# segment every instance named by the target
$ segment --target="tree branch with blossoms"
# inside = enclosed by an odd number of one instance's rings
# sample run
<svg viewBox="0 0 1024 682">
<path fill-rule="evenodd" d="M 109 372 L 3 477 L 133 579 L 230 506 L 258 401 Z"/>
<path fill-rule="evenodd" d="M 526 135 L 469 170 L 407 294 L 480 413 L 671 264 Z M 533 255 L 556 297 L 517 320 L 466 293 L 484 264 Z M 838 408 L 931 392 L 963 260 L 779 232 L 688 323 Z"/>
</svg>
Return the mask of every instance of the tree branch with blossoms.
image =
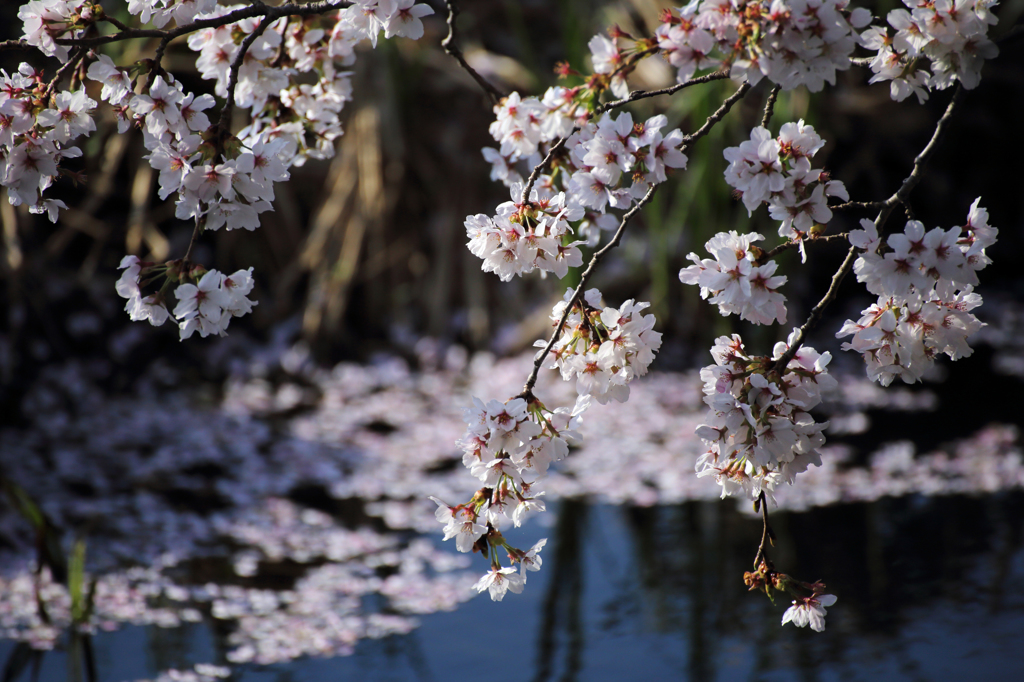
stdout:
<svg viewBox="0 0 1024 682">
<path fill-rule="evenodd" d="M 568 437 L 591 401 L 625 401 L 630 380 L 645 373 L 661 341 L 652 316 L 637 314 L 647 304 L 628 301 L 619 309 L 605 306 L 598 291 L 585 289 L 601 258 L 621 240 L 626 225 L 673 169 L 686 168 L 685 150 L 709 131 L 733 103 L 762 78 L 772 82 L 760 124 L 746 141 L 725 151 L 725 178 L 750 214 L 766 204 L 784 242 L 767 251 L 757 246 L 762 234 L 719 233 L 705 245 L 714 258 L 689 257 L 693 265 L 679 272 L 682 283 L 699 285 L 702 297 L 753 324 L 785 324 L 787 311 L 774 257 L 796 247 L 805 262 L 807 245 L 843 239 L 853 244 L 820 304 L 768 356 L 750 353 L 739 335 L 718 338 L 711 352 L 716 364 L 701 371 L 709 414 L 696 433 L 708 447 L 696 466 L 698 476 L 714 476 L 725 496 L 742 493 L 754 501 L 764 524 L 753 571 L 744 577 L 751 589 L 788 592 L 795 599 L 782 621 L 823 630 L 825 609 L 836 601 L 821 582 L 806 583 L 776 571 L 766 554 L 772 538 L 767 506 L 778 483 L 793 484 L 800 473 L 820 463 L 826 423 L 817 423 L 810 413 L 836 384 L 827 369 L 832 356 L 805 346 L 805 338 L 852 268 L 871 291 L 895 295 L 888 270 L 879 283 L 869 275 L 896 261 L 919 275 L 911 286 L 931 309 L 911 309 L 913 301 L 892 299 L 921 343 L 913 372 L 901 375 L 907 382 L 919 377 L 917 365 L 941 351 L 958 358 L 967 352 L 963 340 L 979 325 L 967 311 L 981 301 L 970 293 L 974 271 L 988 263 L 983 249 L 995 241 L 983 209 L 973 205 L 964 239 L 959 228 L 922 235 L 917 227 L 889 243 L 897 257 L 879 252 L 879 237 L 866 229 L 825 235 L 835 210 L 878 209 L 881 223 L 916 183 L 933 144 L 915 162 L 911 183 L 884 202 L 851 201 L 844 185 L 811 163 L 825 141 L 804 121 L 784 123 L 776 136 L 768 130 L 780 92 L 804 85 L 813 93 L 834 82 L 836 72 L 857 65 L 872 67 L 872 82 L 889 81 L 892 99 L 926 98 L 930 89 L 977 86 L 982 59 L 997 51 L 985 33 L 994 20 L 986 5 L 977 3 L 953 25 L 932 7 L 890 13 L 888 22 L 897 32 L 896 40 L 865 10 L 830 1 L 811 14 L 749 1 L 737 9 L 699 0 L 675 12 L 665 11 L 654 36 L 634 38 L 616 28 L 589 41 L 594 73 L 587 75 L 562 63 L 555 72 L 582 80 L 579 85 L 550 87 L 541 99 L 512 93 L 493 108 L 497 117 L 489 129 L 499 147 L 482 150 L 495 179 L 509 187 L 512 200 L 498 206 L 495 214 L 467 217 L 468 249 L 504 282 L 537 270 L 560 277 L 583 261 L 575 246 L 600 243 L 602 229 L 614 232 L 594 254 L 580 281 L 552 311 L 553 333 L 540 346 L 522 393 L 504 403 L 476 401 L 465 413 L 469 429 L 460 443 L 465 465 L 486 484 L 466 504 L 452 506 L 435 499 L 446 537 L 462 537 L 461 548 L 507 548 L 512 566 L 502 569 L 491 554 L 491 570 L 476 586 L 496 599 L 523 588 L 525 571 L 511 583 L 518 554 L 499 529 L 511 498 L 518 526 L 522 504 L 539 511 L 535 486 L 549 466 L 566 454 L 562 429 L 547 428 L 546 409 L 533 390 L 549 356 L 565 380 L 575 380 L 579 397 L 574 408 L 559 408 Z M 612 117 L 610 110 L 704 82 L 731 77 L 743 84 L 699 130 L 686 137 L 676 130 L 662 137 L 663 116 L 635 124 L 628 113 Z M 872 371 L 881 356 L 904 362 L 901 352 L 882 347 L 891 327 L 875 334 L 876 316 L 854 327 L 859 340 L 845 346 L 864 353 L 869 375 L 885 383 L 898 370 Z M 626 80 L 641 60 L 658 55 L 677 68 L 677 85 L 656 90 L 630 91 Z M 851 57 L 857 42 L 878 52 L 871 60 Z M 952 272 L 956 293 L 935 272 Z M 527 160 L 530 171 L 524 183 L 519 170 Z M 617 99 L 601 103 L 609 90 Z M 947 40 L 951 31 L 964 41 Z"/>
<path fill-rule="evenodd" d="M 476 588 L 497 600 L 524 588 L 527 572 L 540 569 L 544 540 L 525 551 L 511 544 L 502 530 L 545 508 L 540 482 L 553 464 L 567 456 L 590 403 L 625 402 L 633 380 L 646 374 L 662 344 L 648 303 L 629 299 L 614 307 L 589 285 L 597 269 L 659 187 L 688 166 L 687 152 L 763 79 L 770 84 L 760 122 L 746 139 L 724 151 L 724 178 L 751 217 L 765 205 L 782 243 L 763 250 L 761 233 L 720 232 L 705 243 L 710 259 L 691 253 L 679 276 L 722 314 L 760 325 L 785 325 L 789 313 L 775 256 L 796 248 L 805 262 L 808 245 L 843 239 L 851 245 L 826 291 L 807 319 L 767 353 L 755 354 L 738 334 L 717 338 L 710 352 L 715 363 L 700 370 L 708 413 L 696 432 L 706 448 L 696 464 L 696 476 L 715 478 L 723 493 L 753 500 L 764 524 L 753 571 L 743 575 L 751 589 L 786 592 L 795 599 L 782 621 L 824 630 L 825 608 L 836 601 L 821 582 L 806 583 L 776 571 L 767 554 L 772 538 L 767 509 L 777 486 L 820 464 L 825 427 L 811 413 L 837 381 L 827 372 L 831 358 L 804 343 L 851 270 L 878 301 L 836 333 L 853 339 L 841 347 L 862 354 L 867 375 L 883 384 L 918 381 L 941 353 L 955 360 L 972 353 L 967 339 L 982 326 L 971 312 L 982 300 L 973 290 L 998 234 L 977 199 L 963 226 L 925 230 L 907 203 L 965 91 L 979 86 L 983 63 L 999 54 L 987 31 L 998 22 L 987 0 L 907 5 L 880 20 L 842 0 L 824 0 L 810 8 L 799 0 L 696 1 L 663 13 L 652 35 L 633 36 L 616 27 L 589 40 L 590 73 L 559 64 L 562 81 L 539 97 L 502 92 L 469 66 L 457 42 L 457 4 L 446 0 L 448 33 L 440 44 L 492 99 L 495 118 L 488 129 L 496 146 L 482 149 L 493 179 L 508 187 L 510 200 L 465 220 L 469 251 L 503 282 L 538 271 L 561 279 L 584 265 L 582 246 L 594 249 L 589 263 L 551 312 L 552 334 L 543 340 L 521 394 L 505 401 L 475 399 L 465 411 L 467 431 L 458 442 L 466 466 L 482 485 L 464 504 L 437 501 L 436 516 L 461 552 L 480 551 L 490 564 Z M 139 129 L 163 201 L 173 197 L 175 217 L 195 226 L 184 258 L 156 264 L 125 255 L 116 287 L 131 319 L 160 325 L 173 318 L 181 338 L 225 334 L 232 319 L 252 312 L 252 268 L 227 275 L 191 262 L 195 244 L 205 231 L 256 229 L 292 166 L 333 156 L 344 106 L 355 97 L 349 76 L 360 45 L 399 37 L 421 39 L 431 7 L 411 0 L 364 0 L 222 6 L 215 0 L 132 0 L 129 23 L 108 16 L 96 0 L 32 0 L 19 9 L 24 34 L 1 49 L 33 49 L 62 63 L 50 80 L 26 62 L 14 74 L 0 73 L 0 179 L 11 202 L 57 221 L 65 205 L 46 194 L 69 160 L 83 154 L 74 143 L 95 131 L 95 109 L 80 71 L 123 133 Z M 924 101 L 935 91 L 956 87 L 952 100 L 900 188 L 885 201 L 851 201 L 844 183 L 812 163 L 826 141 L 801 119 L 770 130 L 779 93 L 802 87 L 817 93 L 854 65 L 870 69 L 870 83 L 887 83 L 891 99 Z M 738 86 L 698 129 L 686 136 L 662 114 L 635 121 L 627 105 L 729 78 Z M 213 95 L 192 93 L 162 66 L 165 52 L 178 37 L 186 37 L 200 76 L 212 84 Z M 544 366 L 576 384 L 576 403 L 550 409 L 533 391 Z M 642 60 L 658 58 L 674 70 L 675 84 L 647 90 L 629 88 Z M 152 55 L 131 66 L 116 64 L 100 47 L 131 39 L 157 39 Z M 826 234 L 835 211 L 878 210 L 876 219 L 841 233 Z M 885 225 L 898 204 L 908 211 L 904 231 L 883 237 Z M 97 36 L 99 23 L 110 23 L 116 32 Z M 245 125 L 232 132 L 232 121 L 245 115 Z"/>
</svg>

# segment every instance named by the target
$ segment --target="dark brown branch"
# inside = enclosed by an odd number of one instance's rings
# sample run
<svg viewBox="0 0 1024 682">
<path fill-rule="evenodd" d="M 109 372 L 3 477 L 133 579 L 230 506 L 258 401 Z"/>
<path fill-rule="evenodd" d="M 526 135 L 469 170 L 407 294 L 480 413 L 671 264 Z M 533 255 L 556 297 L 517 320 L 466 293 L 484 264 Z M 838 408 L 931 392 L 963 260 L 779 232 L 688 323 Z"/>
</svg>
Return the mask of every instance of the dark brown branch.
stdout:
<svg viewBox="0 0 1024 682">
<path fill-rule="evenodd" d="M 774 258 L 784 252 L 799 247 L 801 241 L 806 245 L 818 243 L 824 243 L 835 240 L 848 238 L 848 232 L 836 233 L 838 234 L 813 236 L 805 240 L 791 240 L 779 245 L 767 252 L 757 259 L 759 263 L 763 263 Z"/>
<path fill-rule="evenodd" d="M 761 127 L 767 128 L 773 115 L 774 109 L 781 87 L 780 85 L 776 84 L 770 92 L 767 99 L 761 124 Z"/>
<path fill-rule="evenodd" d="M 662 95 L 670 95 L 688 87 L 718 80 L 729 78 L 729 71 L 718 71 L 701 77 L 690 79 L 672 86 L 656 90 L 640 91 L 631 91 L 627 97 L 602 104 L 595 109 L 594 116 L 598 115 L 610 110 L 639 100 Z"/>
<path fill-rule="evenodd" d="M 29 44 L 25 41 L 20 39 L 11 39 L 9 40 L 0 41 L 0 51 L 12 49 L 35 49 L 35 46 Z"/>
<path fill-rule="evenodd" d="M 770 563 L 767 558 L 767 549 L 772 537 L 768 517 L 766 497 L 762 489 L 759 495 L 757 502 L 755 506 L 760 508 L 763 524 L 763 532 L 759 547 L 753 563 L 755 571 L 758 569 L 762 560 L 770 567 Z"/>
<path fill-rule="evenodd" d="M 459 64 L 480 86 L 490 97 L 494 105 L 498 104 L 506 95 L 485 79 L 469 65 L 457 43 L 456 19 L 459 13 L 455 0 L 444 0 L 448 10 L 447 24 L 449 31 L 447 36 L 442 40 L 441 45 L 445 52 L 456 60 Z"/>
<path fill-rule="evenodd" d="M 896 206 L 905 202 L 910 193 L 922 179 L 924 167 L 934 153 L 942 137 L 955 110 L 963 98 L 963 88 L 959 83 L 943 115 L 936 124 L 932 137 L 915 159 L 910 173 L 897 191 L 884 202 L 874 222 L 879 235 L 882 234 L 885 223 Z M 851 246 L 842 264 L 833 277 L 829 289 L 821 300 L 812 310 L 808 318 L 800 328 L 791 346 L 779 359 L 774 366 L 774 371 L 781 374 L 798 351 L 810 330 L 818 323 L 824 310 L 836 297 L 840 283 L 852 268 L 857 251 L 856 247 Z"/>
<path fill-rule="evenodd" d="M 75 69 L 86 53 L 85 48 L 78 48 L 72 54 L 68 60 L 61 66 L 47 85 L 45 93 L 47 99 L 51 97 L 57 85 L 67 73 Z"/>
<path fill-rule="evenodd" d="M 745 81 L 734 93 L 727 98 L 719 108 L 706 121 L 702 127 L 690 135 L 684 137 L 683 142 L 680 146 L 680 150 L 684 151 L 699 139 L 708 134 L 713 127 L 725 116 L 735 103 L 741 99 L 751 88 L 750 84 Z"/>
<path fill-rule="evenodd" d="M 831 211 L 841 211 L 857 209 L 862 209 L 877 210 L 885 205 L 885 201 L 863 202 L 857 202 L 852 201 L 836 205 L 832 205 L 828 207 Z"/>
</svg>

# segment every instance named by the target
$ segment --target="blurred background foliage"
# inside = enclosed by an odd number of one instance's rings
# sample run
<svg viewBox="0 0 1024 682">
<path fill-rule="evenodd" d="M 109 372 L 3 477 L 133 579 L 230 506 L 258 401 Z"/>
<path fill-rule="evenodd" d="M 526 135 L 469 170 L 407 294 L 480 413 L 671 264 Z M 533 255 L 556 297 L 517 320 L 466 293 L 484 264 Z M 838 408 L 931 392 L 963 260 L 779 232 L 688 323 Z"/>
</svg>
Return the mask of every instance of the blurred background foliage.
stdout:
<svg viewBox="0 0 1024 682">
<path fill-rule="evenodd" d="M 443 3 L 429 0 L 435 11 L 420 42 L 398 39 L 361 52 L 354 68 L 354 99 L 343 112 L 345 133 L 333 159 L 291 169 L 292 181 L 278 185 L 275 207 L 255 233 L 221 232 L 203 235 L 194 260 L 225 271 L 254 266 L 259 304 L 252 315 L 231 325 L 231 338 L 178 342 L 175 328 L 130 323 L 114 290 L 117 264 L 125 253 L 156 261 L 182 257 L 193 226 L 174 218 L 174 201 L 159 201 L 139 131 L 119 135 L 108 111 L 97 116 L 98 129 L 84 145 L 84 184 L 61 180 L 52 191 L 70 206 L 56 225 L 0 200 L 4 239 L 0 271 L 0 380 L 4 421 L 18 421 L 18 397 L 43 365 L 72 357 L 93 359 L 98 380 L 113 390 L 126 388 L 142 368 L 162 357 L 186 369 L 187 378 L 217 378 L 227 364 L 176 362 L 205 355 L 219 343 L 223 359 L 250 340 L 303 340 L 320 362 L 368 358 L 383 351 L 401 354 L 415 363 L 439 357 L 416 351 L 421 339 L 503 354 L 520 351 L 547 333 L 550 308 L 567 283 L 530 276 L 505 284 L 480 270 L 480 261 L 466 250 L 463 220 L 467 214 L 490 213 L 508 192 L 491 180 L 479 148 L 494 145 L 486 130 L 493 117 L 489 100 L 438 46 L 445 33 Z M 664 186 L 593 281 L 613 304 L 630 297 L 650 301 L 666 338 L 661 367 L 703 364 L 711 337 L 737 331 L 763 351 L 789 328 L 753 328 L 732 318 L 724 319 L 676 276 L 690 250 L 704 256 L 703 243 L 719 230 L 760 231 L 769 247 L 777 244 L 776 227 L 762 208 L 750 219 L 722 180 L 724 147 L 738 145 L 760 121 L 767 88 L 763 82 L 689 153 L 689 167 Z M 1024 288 L 1013 254 L 1021 254 L 1021 113 L 1024 109 L 1022 43 L 1003 44 L 1001 57 L 986 66 L 981 87 L 970 93 L 911 202 L 914 215 L 930 227 L 962 224 L 972 200 L 980 194 L 1001 234 L 981 290 L 1021 298 Z M 505 90 L 539 95 L 557 80 L 551 69 L 561 60 L 585 70 L 589 37 L 614 23 L 633 34 L 651 34 L 666 3 L 659 0 L 462 0 L 459 26 L 463 48 L 474 67 Z M 841 74 L 836 87 L 813 95 L 802 89 L 780 95 L 771 128 L 803 117 L 829 142 L 814 160 L 845 182 L 854 200 L 882 200 L 899 186 L 948 101 L 950 92 L 938 92 L 924 105 L 891 102 L 887 85 L 866 86 L 870 71 L 856 68 Z M 824 290 L 842 255 L 841 244 L 812 248 L 807 267 L 799 267 L 794 251 L 782 257 L 791 324 L 799 324 Z M 720 82 L 636 103 L 632 110 L 635 120 L 662 112 L 686 133 L 695 129 L 736 86 Z M 850 280 L 842 292 L 854 299 L 833 307 L 813 341 L 817 347 L 837 347 L 831 331 L 867 304 Z M 194 55 L 178 40 L 168 49 L 166 65 L 191 91 L 213 92 L 196 72 Z M 631 88 L 655 88 L 675 80 L 666 62 L 648 58 L 631 78 Z M 154 44 L 137 39 L 108 46 L 114 60 L 125 65 L 150 54 Z M 1003 3 L 995 38 L 1009 30 L 1024 8 L 1024 0 Z M 19 35 L 18 3 L 3 3 L 4 38 Z M 12 71 L 23 58 L 54 69 L 31 54 L 0 52 L 0 65 Z M 837 214 L 829 231 L 846 231 L 869 214 Z M 898 3 L 876 4 L 880 17 Z"/>
</svg>

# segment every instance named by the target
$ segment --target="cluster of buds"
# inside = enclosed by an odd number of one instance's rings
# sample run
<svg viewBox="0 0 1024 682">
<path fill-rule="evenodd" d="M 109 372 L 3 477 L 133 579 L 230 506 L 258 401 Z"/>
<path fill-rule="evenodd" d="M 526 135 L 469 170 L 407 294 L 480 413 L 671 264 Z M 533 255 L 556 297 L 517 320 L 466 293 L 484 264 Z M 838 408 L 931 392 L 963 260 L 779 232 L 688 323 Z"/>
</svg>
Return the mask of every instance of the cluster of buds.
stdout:
<svg viewBox="0 0 1024 682">
<path fill-rule="evenodd" d="M 636 377 L 645 375 L 661 344 L 661 333 L 654 330 L 655 316 L 641 314 L 651 304 L 627 300 L 618 309 L 602 305 L 600 291 L 591 288 L 578 300 L 573 301 L 573 290 L 568 288 L 562 301 L 556 304 L 550 317 L 556 325 L 565 313 L 566 307 L 572 303 L 572 309 L 567 317 L 560 336 L 552 348 L 552 369 L 559 369 L 564 380 L 569 381 L 575 377 L 577 391 L 580 396 L 589 396 L 604 405 L 610 400 L 625 402 L 629 396 L 629 382 Z M 547 344 L 545 340 L 539 340 L 533 345 L 544 348 Z"/>
<path fill-rule="evenodd" d="M 822 632 L 825 628 L 826 607 L 832 607 L 838 599 L 833 595 L 824 593 L 826 586 L 823 582 L 805 583 L 782 573 L 775 572 L 769 561 L 763 560 L 755 572 L 744 572 L 744 582 L 751 591 L 762 591 L 773 600 L 772 590 L 787 593 L 794 597 L 792 605 L 783 615 L 782 625 L 791 622 L 798 627 L 810 626 L 813 631 Z"/>
<path fill-rule="evenodd" d="M 982 297 L 972 291 L 978 281 L 977 272 L 991 262 L 985 249 L 995 243 L 999 230 L 988 225 L 988 212 L 979 206 L 980 198 L 971 206 L 966 225 L 949 229 L 935 228 L 926 232 L 922 223 L 909 220 L 903 232 L 889 235 L 884 253 L 875 225 L 869 220 L 862 221 L 862 229 L 851 231 L 850 243 L 864 250 L 854 266 L 857 277 L 879 300 L 863 312 L 860 320 L 846 322 L 836 337 L 853 336 L 852 341 L 843 344 L 843 350 L 854 350 L 863 354 L 869 377 L 887 386 L 897 376 L 907 383 L 919 381 L 938 355 L 945 354 L 955 360 L 972 354 L 966 339 L 984 326 L 970 311 L 982 304 Z"/>
<path fill-rule="evenodd" d="M 796 329 L 786 342 L 776 344 L 772 357 L 748 355 L 739 335 L 718 338 L 711 351 L 716 363 L 701 370 L 706 404 L 710 407 L 705 421 L 696 431 L 708 448 L 696 464 L 697 476 L 713 476 L 722 488 L 722 497 L 741 493 L 756 501 L 762 494 L 773 501 L 772 491 L 779 482 L 793 483 L 796 476 L 812 464 L 820 466 L 819 447 L 825 442 L 822 432 L 829 422 L 816 423 L 809 411 L 821 402 L 821 393 L 837 386 L 837 381 L 826 372 L 831 358 L 829 353 L 819 354 L 812 348 L 803 345 L 784 369 L 776 369 L 777 363 L 789 349 L 797 333 Z"/>
</svg>

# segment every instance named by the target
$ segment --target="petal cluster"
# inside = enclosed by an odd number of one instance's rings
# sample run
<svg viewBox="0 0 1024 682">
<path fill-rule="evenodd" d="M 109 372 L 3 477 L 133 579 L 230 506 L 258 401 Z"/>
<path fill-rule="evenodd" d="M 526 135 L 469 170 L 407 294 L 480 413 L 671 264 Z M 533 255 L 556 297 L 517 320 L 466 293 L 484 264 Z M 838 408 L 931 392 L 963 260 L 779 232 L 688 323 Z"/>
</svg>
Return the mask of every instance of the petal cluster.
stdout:
<svg viewBox="0 0 1024 682">
<path fill-rule="evenodd" d="M 562 329 L 562 333 L 552 348 L 552 369 L 559 369 L 564 380 L 569 381 L 575 378 L 577 391 L 580 396 L 589 396 L 603 405 L 612 400 L 625 403 L 629 396 L 629 382 L 636 377 L 645 375 L 661 344 L 662 334 L 654 330 L 655 316 L 642 313 L 651 304 L 627 300 L 618 308 L 603 306 L 600 292 L 594 288 L 586 292 L 581 300 L 575 301 Z M 556 323 L 560 320 L 573 297 L 573 290 L 568 288 L 562 301 L 555 305 L 550 318 Z M 539 339 L 534 345 L 543 348 L 548 342 Z"/>
<path fill-rule="evenodd" d="M 826 144 L 813 128 L 801 121 L 783 124 L 776 139 L 764 126 L 753 129 L 749 140 L 723 151 L 729 165 L 725 172 L 726 182 L 735 189 L 750 213 L 763 203 L 768 203 L 771 217 L 780 221 L 779 235 L 802 243 L 813 226 L 827 224 L 833 217 L 828 205 L 828 198 L 850 199 L 842 181 L 830 179 L 825 171 L 811 167 L 811 158 Z"/>
<path fill-rule="evenodd" d="M 761 251 L 752 243 L 763 240 L 763 236 L 757 233 L 742 235 L 732 231 L 718 234 L 706 243 L 706 248 L 715 258 L 702 260 L 694 253 L 690 253 L 687 258 L 695 264 L 680 270 L 679 277 L 684 284 L 699 285 L 702 298 L 718 305 L 722 315 L 737 314 L 743 319 L 758 324 L 786 323 L 785 296 L 777 291 L 788 279 L 784 276 L 775 275 L 777 264 L 772 260 L 760 264 Z"/>
<path fill-rule="evenodd" d="M 973 354 L 967 339 L 984 326 L 971 311 L 982 304 L 982 297 L 972 291 L 978 283 L 977 272 L 990 262 L 985 249 L 996 242 L 998 230 L 988 225 L 988 215 L 978 198 L 972 206 L 965 226 L 947 229 L 937 228 L 927 231 L 921 222 L 908 221 L 903 232 L 890 235 L 883 246 L 872 221 L 862 220 L 862 229 L 850 232 L 850 242 L 864 251 L 853 266 L 858 278 L 879 300 L 863 311 L 858 321 L 848 320 L 836 335 L 840 338 L 852 335 L 852 340 L 843 344 L 843 349 L 857 351 L 863 355 L 869 377 L 886 386 L 898 377 L 908 384 L 920 381 L 938 355 L 945 354 L 954 360 Z"/>
<path fill-rule="evenodd" d="M 818 449 L 824 444 L 823 430 L 829 423 L 817 423 L 809 412 L 821 402 L 821 394 L 838 384 L 826 371 L 831 358 L 829 353 L 819 354 L 810 347 L 802 346 L 780 376 L 774 372 L 774 365 L 787 351 L 796 333 L 795 329 L 788 342 L 775 344 L 773 357 L 749 356 L 739 335 L 718 338 L 711 351 L 716 363 L 700 371 L 704 384 L 704 401 L 709 408 L 705 421 L 695 431 L 708 447 L 695 466 L 698 476 L 713 476 L 722 487 L 722 497 L 741 493 L 756 501 L 762 493 L 772 500 L 772 491 L 779 482 L 793 483 L 796 476 L 812 464 L 819 466 L 821 462 Z"/>
</svg>

